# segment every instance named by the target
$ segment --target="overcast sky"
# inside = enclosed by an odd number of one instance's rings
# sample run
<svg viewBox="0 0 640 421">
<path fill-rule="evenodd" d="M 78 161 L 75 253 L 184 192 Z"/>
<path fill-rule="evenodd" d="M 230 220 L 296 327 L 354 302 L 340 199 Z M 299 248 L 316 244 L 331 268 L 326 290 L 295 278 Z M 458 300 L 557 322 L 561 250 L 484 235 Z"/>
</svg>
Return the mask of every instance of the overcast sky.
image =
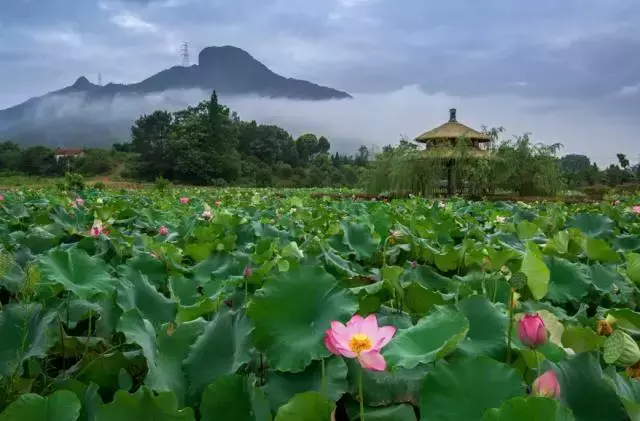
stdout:
<svg viewBox="0 0 640 421">
<path fill-rule="evenodd" d="M 366 124 L 366 108 L 376 109 L 372 119 L 379 120 L 388 102 L 391 129 L 415 136 L 446 118 L 448 106 L 458 106 L 461 120 L 471 125 L 504 126 L 514 131 L 541 134 L 541 141 L 556 140 L 566 145 L 569 152 L 584 152 L 601 161 L 622 150 L 634 161 L 639 153 L 636 133 L 640 133 L 640 3 L 636 0 L 450 0 L 444 1 L 414 0 L 143 0 L 0 0 L 0 108 L 71 84 L 81 74 L 96 82 L 100 73 L 104 82 L 136 82 L 180 61 L 180 43 L 190 42 L 192 62 L 197 62 L 197 51 L 208 45 L 234 45 L 244 49 L 281 75 L 310 80 L 372 99 L 369 103 L 357 100 L 348 106 L 358 124 Z M 260 118 L 261 112 L 245 104 L 246 114 Z M 424 123 L 420 122 L 420 108 L 425 110 Z M 279 112 L 289 113 L 291 109 L 282 105 Z M 305 119 L 296 107 L 295 118 Z M 322 120 L 315 119 L 310 124 L 317 127 Z M 318 113 L 318 108 L 302 108 Z"/>
</svg>

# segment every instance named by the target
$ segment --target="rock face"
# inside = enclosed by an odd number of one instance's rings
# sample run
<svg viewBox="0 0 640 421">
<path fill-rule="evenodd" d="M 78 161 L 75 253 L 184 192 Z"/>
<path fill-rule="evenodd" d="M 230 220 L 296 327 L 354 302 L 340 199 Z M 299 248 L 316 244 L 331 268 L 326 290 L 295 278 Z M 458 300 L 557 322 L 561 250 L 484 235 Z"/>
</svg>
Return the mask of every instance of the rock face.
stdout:
<svg viewBox="0 0 640 421">
<path fill-rule="evenodd" d="M 203 49 L 198 55 L 198 64 L 187 67 L 176 66 L 163 70 L 140 82 L 132 84 L 108 84 L 104 86 L 93 84 L 84 76 L 78 78 L 72 85 L 26 101 L 20 104 L 0 111 L 0 140 L 8 138 L 23 144 L 50 144 L 70 146 L 102 145 L 119 140 L 138 114 L 110 119 L 90 113 L 83 113 L 82 109 L 90 109 L 93 103 L 110 104 L 118 96 L 136 96 L 188 89 L 201 89 L 209 92 L 215 90 L 222 96 L 254 95 L 264 97 L 315 101 L 352 98 L 348 93 L 303 80 L 284 77 L 272 71 L 246 51 L 232 46 L 214 46 Z M 74 116 L 66 115 L 61 104 L 69 105 L 63 98 L 73 100 Z M 87 139 L 87 133 L 93 133 L 93 139 Z"/>
</svg>

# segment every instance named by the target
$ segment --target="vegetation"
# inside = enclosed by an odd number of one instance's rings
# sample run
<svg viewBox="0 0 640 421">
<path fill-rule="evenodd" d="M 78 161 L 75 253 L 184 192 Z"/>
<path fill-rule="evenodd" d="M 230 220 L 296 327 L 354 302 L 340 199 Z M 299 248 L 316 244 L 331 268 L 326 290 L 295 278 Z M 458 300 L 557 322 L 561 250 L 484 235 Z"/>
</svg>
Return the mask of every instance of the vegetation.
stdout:
<svg viewBox="0 0 640 421">
<path fill-rule="evenodd" d="M 187 185 L 274 187 L 358 187 L 372 193 L 411 193 L 426 196 L 446 194 L 447 177 L 451 174 L 458 182 L 459 194 L 471 197 L 483 197 L 489 194 L 506 193 L 518 196 L 561 196 L 567 191 L 581 190 L 591 196 L 601 198 L 613 188 L 637 191 L 640 166 L 631 164 L 624 154 L 618 154 L 618 162 L 601 171 L 587 156 L 574 154 L 558 157 L 561 145 L 535 144 L 527 133 L 510 140 L 501 140 L 502 127 L 486 131 L 492 138 L 489 157 L 478 157 L 474 151 L 462 146 L 441 156 L 428 156 L 414 143 L 403 139 L 397 146 L 388 145 L 374 157 L 364 145 L 352 156 L 331 152 L 331 143 L 327 138 L 308 133 L 295 138 L 281 127 L 241 120 L 237 114 L 218 102 L 215 91 L 209 100 L 175 113 L 160 110 L 140 117 L 131 128 L 131 143 L 115 143 L 111 150 L 87 149 L 83 157 L 55 157 L 54 151 L 41 145 L 22 149 L 15 143 L 8 141 L 0 144 L 0 174 L 7 176 L 13 174 L 41 177 L 60 177 L 70 171 L 87 177 L 102 176 L 148 182 L 165 179 L 167 183 Z"/>
<path fill-rule="evenodd" d="M 634 198 L 620 197 L 621 202 L 586 205 L 490 203 L 456 199 L 442 203 L 415 198 L 384 203 L 314 198 L 298 190 L 182 188 L 157 179 L 156 187 L 136 192 L 89 189 L 70 173 L 66 192 L 51 188 L 0 193 L 0 420 L 41 421 L 179 420 L 328 421 L 333 410 L 336 421 L 357 420 L 361 407 L 367 420 L 434 421 L 632 420 L 640 404 L 640 351 L 636 342 L 640 326 L 640 253 L 640 226 Z M 380 352 L 385 364 L 352 358 L 339 325 L 356 315 L 376 315 L 380 329 L 358 336 L 357 346 Z M 369 345 L 367 335 L 392 334 L 392 338 Z M 330 327 L 332 342 L 325 342 Z"/>
</svg>

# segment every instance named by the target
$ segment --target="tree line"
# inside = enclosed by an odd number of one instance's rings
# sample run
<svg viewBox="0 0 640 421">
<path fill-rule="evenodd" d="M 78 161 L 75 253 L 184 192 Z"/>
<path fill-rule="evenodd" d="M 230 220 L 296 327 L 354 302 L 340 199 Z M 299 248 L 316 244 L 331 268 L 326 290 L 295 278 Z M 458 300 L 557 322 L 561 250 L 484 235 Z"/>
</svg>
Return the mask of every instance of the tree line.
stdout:
<svg viewBox="0 0 640 421">
<path fill-rule="evenodd" d="M 357 157 L 330 153 L 331 146 L 328 138 L 308 133 L 294 139 L 290 133 L 278 126 L 258 124 L 254 121 L 243 121 L 225 105 L 220 104 L 215 91 L 210 99 L 178 112 L 158 111 L 140 117 L 132 126 L 131 150 L 139 155 L 131 169 L 131 174 L 136 178 L 150 180 L 159 177 L 182 183 L 198 185 L 237 185 L 293 187 L 336 186 L 355 186 L 366 164 L 368 153 L 365 148 L 361 148 Z"/>
<path fill-rule="evenodd" d="M 489 194 L 514 194 L 522 196 L 546 196 L 561 195 L 570 190 L 582 190 L 588 194 L 602 194 L 611 188 L 625 186 L 633 190 L 640 186 L 640 164 L 632 165 L 624 154 L 617 154 L 618 161 L 602 170 L 585 155 L 570 154 L 559 157 L 558 152 L 563 145 L 535 143 L 527 133 L 509 140 L 499 140 L 504 128 L 493 128 L 484 132 L 491 137 L 490 152 L 485 158 L 474 156 L 461 141 L 452 154 L 440 157 L 426 155 L 416 144 L 403 140 L 397 146 L 388 145 L 378 154 L 365 182 L 367 190 L 375 193 L 388 192 L 409 192 L 428 196 L 442 194 L 446 191 L 446 181 L 449 171 L 453 171 L 458 182 L 458 194 L 477 196 Z"/>
<path fill-rule="evenodd" d="M 19 144 L 12 141 L 0 142 L 0 175 L 27 175 L 43 177 L 50 177 L 61 176 L 68 172 L 76 172 L 86 176 L 92 176 L 109 173 L 117 164 L 123 160 L 123 155 L 114 149 L 110 150 L 98 148 L 85 149 L 82 157 L 61 157 L 56 160 L 55 149 L 45 146 L 32 146 L 22 149 Z"/>
<path fill-rule="evenodd" d="M 45 146 L 22 147 L 11 141 L 0 142 L 0 174 L 19 174 L 39 176 L 59 176 L 69 172 L 90 176 L 110 174 L 117 168 L 120 178 L 144 181 L 151 181 L 160 178 L 183 184 L 224 186 L 229 185 L 267 187 L 364 187 L 372 192 L 400 190 L 428 194 L 441 190 L 447 159 L 423 161 L 419 146 L 404 139 L 396 146 L 387 145 L 374 157 L 364 145 L 353 155 L 331 153 L 331 143 L 326 137 L 308 133 L 295 138 L 281 127 L 241 120 L 238 114 L 220 104 L 215 91 L 209 99 L 176 112 L 160 110 L 138 118 L 132 125 L 130 142 L 114 144 L 111 149 L 85 148 L 83 157 L 55 157 L 55 150 Z M 602 185 L 612 187 L 640 181 L 640 165 L 631 165 L 625 154 L 618 154 L 618 162 L 602 170 L 586 156 L 573 154 L 557 157 L 560 145 L 535 144 L 527 134 L 508 141 L 498 141 L 502 127 L 484 131 L 491 136 L 494 160 L 456 159 L 455 172 L 466 193 L 479 194 L 498 190 L 527 195 L 543 195 L 556 194 L 567 189 L 573 190 Z"/>
</svg>

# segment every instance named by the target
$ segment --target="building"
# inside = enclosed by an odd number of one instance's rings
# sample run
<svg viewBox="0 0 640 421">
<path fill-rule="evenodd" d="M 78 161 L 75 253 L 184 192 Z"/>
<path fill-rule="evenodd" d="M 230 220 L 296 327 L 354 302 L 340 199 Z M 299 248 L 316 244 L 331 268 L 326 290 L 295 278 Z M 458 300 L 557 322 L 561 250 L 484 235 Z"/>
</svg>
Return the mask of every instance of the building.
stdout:
<svg viewBox="0 0 640 421">
<path fill-rule="evenodd" d="M 456 109 L 449 109 L 449 121 L 418 136 L 414 141 L 425 144 L 425 150 L 422 157 L 427 160 L 438 160 L 444 163 L 447 175 L 447 195 L 452 196 L 461 192 L 458 188 L 464 186 L 464 179 L 460 187 L 456 179 L 456 164 L 469 159 L 491 159 L 491 154 L 488 147 L 492 140 L 490 136 L 473 129 L 457 121 Z M 466 147 L 461 142 L 466 142 Z"/>
<path fill-rule="evenodd" d="M 80 148 L 57 148 L 55 151 L 55 157 L 57 162 L 60 158 L 72 158 L 83 157 L 85 154 L 84 150 Z"/>
<path fill-rule="evenodd" d="M 422 134 L 415 139 L 416 142 L 424 143 L 427 149 L 435 147 L 453 147 L 462 139 L 466 140 L 469 146 L 474 149 L 481 150 L 486 150 L 488 145 L 492 139 L 486 134 L 477 131 L 457 121 L 456 108 L 449 109 L 449 121 L 441 125 Z"/>
</svg>

